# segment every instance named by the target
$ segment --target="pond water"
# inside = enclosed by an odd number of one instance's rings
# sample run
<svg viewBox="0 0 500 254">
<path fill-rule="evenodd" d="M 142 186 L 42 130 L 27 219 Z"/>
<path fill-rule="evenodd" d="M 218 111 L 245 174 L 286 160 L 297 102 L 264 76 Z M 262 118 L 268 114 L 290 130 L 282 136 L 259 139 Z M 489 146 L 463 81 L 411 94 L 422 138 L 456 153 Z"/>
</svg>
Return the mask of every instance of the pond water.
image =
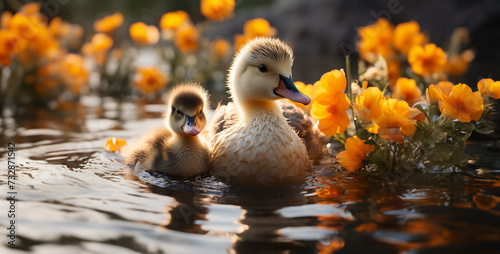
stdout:
<svg viewBox="0 0 500 254">
<path fill-rule="evenodd" d="M 186 180 L 145 173 L 134 175 L 131 169 L 123 164 L 123 158 L 104 149 L 105 139 L 110 136 L 131 139 L 163 123 L 161 117 L 164 107 L 160 104 L 117 103 L 112 100 L 101 102 L 97 98 L 85 97 L 80 104 L 61 105 L 59 112 L 40 109 L 27 109 L 23 117 L 15 119 L 8 117 L 2 119 L 2 136 L 0 152 L 2 167 L 0 179 L 4 200 L 0 202 L 2 238 L 1 253 L 283 253 L 498 253 L 500 249 L 500 153 L 498 142 L 489 140 L 470 144 L 467 149 L 480 154 L 465 173 L 438 177 L 432 174 L 412 183 L 400 183 L 347 173 L 328 161 L 307 171 L 305 184 L 297 186 L 271 189 L 241 188 L 225 184 L 208 175 Z M 8 246 L 8 218 L 7 147 L 9 142 L 16 142 L 15 159 L 17 166 L 15 214 L 16 236 L 15 249 Z"/>
</svg>

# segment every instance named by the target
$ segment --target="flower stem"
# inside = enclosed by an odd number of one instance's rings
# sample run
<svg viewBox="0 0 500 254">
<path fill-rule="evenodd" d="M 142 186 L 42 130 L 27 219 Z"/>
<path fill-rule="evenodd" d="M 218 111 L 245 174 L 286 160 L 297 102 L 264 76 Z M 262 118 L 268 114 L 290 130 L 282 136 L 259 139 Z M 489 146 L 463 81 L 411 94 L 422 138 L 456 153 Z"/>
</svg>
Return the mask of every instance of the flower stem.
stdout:
<svg viewBox="0 0 500 254">
<path fill-rule="evenodd" d="M 353 101 L 352 82 L 351 72 L 349 55 L 345 55 L 346 61 L 346 65 L 347 83 L 348 95 L 350 102 L 350 107 L 353 121 L 355 126 L 356 134 L 357 136 L 359 132 L 358 129 L 358 123 L 354 113 L 354 109 L 352 105 L 354 100 Z"/>
</svg>

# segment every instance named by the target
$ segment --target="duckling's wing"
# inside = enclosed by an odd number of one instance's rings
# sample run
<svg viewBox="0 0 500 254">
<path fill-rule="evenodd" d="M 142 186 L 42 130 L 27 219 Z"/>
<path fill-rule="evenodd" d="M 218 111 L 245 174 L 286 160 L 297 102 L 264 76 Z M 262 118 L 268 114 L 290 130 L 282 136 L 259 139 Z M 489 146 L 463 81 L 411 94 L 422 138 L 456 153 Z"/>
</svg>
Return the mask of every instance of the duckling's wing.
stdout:
<svg viewBox="0 0 500 254">
<path fill-rule="evenodd" d="M 156 129 L 145 134 L 139 138 L 126 149 L 125 154 L 125 164 L 135 167 L 138 162 L 140 163 L 141 170 L 148 171 L 152 170 L 153 166 L 157 160 L 166 160 L 168 156 L 166 152 L 167 148 L 167 140 L 173 137 L 171 133 L 166 127 Z"/>
<path fill-rule="evenodd" d="M 308 115 L 301 109 L 286 100 L 280 100 L 280 104 L 283 114 L 287 121 L 290 126 L 295 129 L 298 135 L 304 142 L 306 146 L 309 157 L 311 159 L 314 161 L 318 161 L 323 155 L 322 149 L 324 142 L 325 137 L 318 128 L 316 124 L 317 120 Z"/>
<path fill-rule="evenodd" d="M 213 137 L 219 133 L 233 125 L 238 119 L 238 111 L 234 103 L 231 102 L 226 105 L 219 105 L 216 109 L 214 113 L 213 119 L 208 129 L 209 129 L 210 137 Z"/>
</svg>

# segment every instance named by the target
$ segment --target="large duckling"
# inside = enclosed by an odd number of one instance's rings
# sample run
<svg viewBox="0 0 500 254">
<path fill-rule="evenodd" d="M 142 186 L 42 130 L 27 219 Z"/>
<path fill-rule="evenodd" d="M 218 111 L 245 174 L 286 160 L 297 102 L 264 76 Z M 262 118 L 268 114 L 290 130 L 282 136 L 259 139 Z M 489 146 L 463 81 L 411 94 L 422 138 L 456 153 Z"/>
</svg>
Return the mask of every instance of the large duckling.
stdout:
<svg viewBox="0 0 500 254">
<path fill-rule="evenodd" d="M 227 178 L 233 181 L 248 183 L 272 183 L 285 178 L 299 175 L 306 170 L 309 163 L 306 147 L 293 128 L 289 126 L 277 100 L 285 98 L 307 105 L 312 100 L 298 90 L 291 79 L 291 69 L 293 62 L 293 53 L 291 48 L 280 40 L 271 38 L 257 38 L 246 44 L 235 57 L 228 76 L 228 85 L 238 116 L 230 126 L 213 135 L 210 142 L 212 153 L 212 173 Z M 230 114 L 231 110 L 226 107 L 216 111 L 214 117 L 220 119 L 221 115 Z M 214 128 L 218 128 L 221 123 L 217 121 Z"/>
<path fill-rule="evenodd" d="M 208 111 L 208 93 L 200 85 L 194 84 L 184 84 L 176 87 L 170 91 L 167 103 L 167 112 L 165 115 L 167 127 L 160 128 L 152 131 L 139 138 L 125 153 L 125 163 L 136 168 L 136 170 L 149 171 L 156 171 L 173 176 L 190 177 L 201 173 L 208 170 L 210 154 L 207 146 L 203 139 L 198 134 L 205 128 L 207 120 L 204 112 Z"/>
<path fill-rule="evenodd" d="M 323 157 L 323 146 L 329 139 L 317 128 L 317 120 L 306 113 L 300 108 L 286 100 L 279 100 L 278 103 L 287 122 L 297 133 L 297 134 L 306 145 L 307 153 L 309 157 L 313 162 L 318 163 Z M 221 105 L 217 108 L 216 113 L 212 121 L 210 131 L 212 136 L 216 135 L 236 123 L 238 116 L 238 110 L 233 103 L 230 102 L 226 105 Z"/>
</svg>

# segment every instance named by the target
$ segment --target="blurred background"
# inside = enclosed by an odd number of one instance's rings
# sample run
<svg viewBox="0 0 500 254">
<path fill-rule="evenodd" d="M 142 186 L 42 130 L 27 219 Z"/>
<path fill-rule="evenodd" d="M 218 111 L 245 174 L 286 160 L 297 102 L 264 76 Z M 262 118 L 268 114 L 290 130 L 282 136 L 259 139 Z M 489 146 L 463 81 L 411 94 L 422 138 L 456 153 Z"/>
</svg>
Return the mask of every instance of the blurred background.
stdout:
<svg viewBox="0 0 500 254">
<path fill-rule="evenodd" d="M 345 65 L 342 46 L 352 51 L 356 45 L 357 33 L 356 29 L 374 22 L 380 17 L 384 17 L 394 24 L 414 20 L 420 23 L 421 29 L 429 35 L 432 42 L 441 47 L 445 48 L 454 29 L 458 27 L 466 27 L 470 34 L 470 47 L 476 50 L 476 56 L 470 66 L 469 70 L 461 80 L 468 84 L 476 84 L 479 76 L 496 78 L 500 77 L 500 38 L 500 1 L 488 0 L 469 1 L 465 0 L 420 1 L 400 0 L 256 0 L 237 0 L 234 18 L 212 24 L 204 33 L 209 38 L 222 37 L 232 42 L 234 34 L 241 33 L 243 25 L 249 19 L 260 17 L 267 19 L 278 31 L 277 35 L 293 46 L 296 57 L 294 68 L 294 79 L 301 80 L 307 83 L 313 83 L 325 72 Z M 158 24 L 163 13 L 184 9 L 195 23 L 205 20 L 200 11 L 199 0 L 173 1 L 151 0 L 136 1 L 130 0 L 111 0 L 107 1 L 87 0 L 53 0 L 51 1 L 42 1 L 42 11 L 50 17 L 56 15 L 69 22 L 81 24 L 89 37 L 93 21 L 116 12 L 121 12 L 126 17 L 123 26 L 127 27 L 134 22 L 141 21 L 147 24 Z M 21 5 L 31 1 L 11 0 L 1 0 L 0 10 L 16 11 Z M 120 37 L 128 37 L 128 29 L 117 30 Z"/>
<path fill-rule="evenodd" d="M 271 25 L 277 29 L 278 36 L 293 46 L 296 57 L 294 68 L 294 79 L 313 84 L 324 73 L 334 68 L 340 68 L 345 66 L 343 48 L 353 51 L 357 40 L 357 28 L 373 23 L 380 17 L 384 17 L 394 24 L 414 20 L 420 23 L 421 28 L 437 46 L 445 48 L 454 29 L 462 26 L 469 30 L 470 38 L 470 47 L 475 50 L 476 55 L 469 69 L 459 81 L 475 86 L 480 77 L 500 78 L 500 38 L 500 2 L 492 0 L 469 1 L 465 0 L 420 1 L 400 0 L 254 0 L 237 0 L 234 18 L 211 24 L 203 33 L 209 39 L 220 37 L 232 41 L 235 34 L 242 32 L 243 23 L 250 19 L 260 17 L 267 19 Z M 200 12 L 200 4 L 199 0 L 173 1 L 151 0 L 136 1 L 130 0 L 111 0 L 107 1 L 87 0 L 54 0 L 50 1 L 42 1 L 42 11 L 49 17 L 60 16 L 63 20 L 83 26 L 87 37 L 91 36 L 93 21 L 119 11 L 126 17 L 122 28 L 126 28 L 135 22 L 141 21 L 147 24 L 158 24 L 162 15 L 168 11 L 184 10 L 190 15 L 193 22 L 197 23 L 206 20 Z M 14 12 L 27 1 L 15 0 L 1 0 L 0 9 Z M 127 29 L 118 29 L 117 34 L 123 38 L 129 37 Z"/>
</svg>

